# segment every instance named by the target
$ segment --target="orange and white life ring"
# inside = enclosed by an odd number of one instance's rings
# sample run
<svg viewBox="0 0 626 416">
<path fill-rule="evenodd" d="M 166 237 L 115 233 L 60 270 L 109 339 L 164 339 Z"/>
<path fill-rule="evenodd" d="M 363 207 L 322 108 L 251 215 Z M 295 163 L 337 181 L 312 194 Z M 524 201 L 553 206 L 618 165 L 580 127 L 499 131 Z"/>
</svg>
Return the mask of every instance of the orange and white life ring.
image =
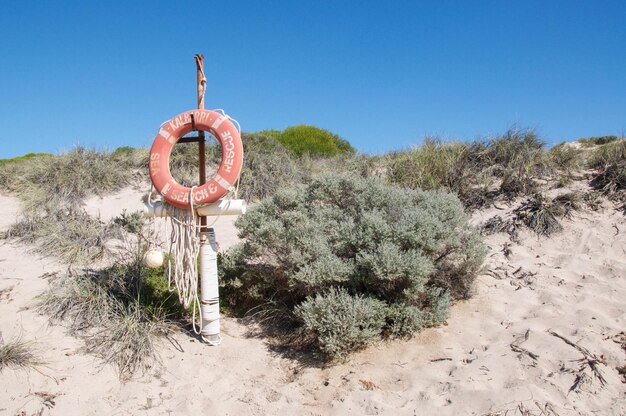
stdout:
<svg viewBox="0 0 626 416">
<path fill-rule="evenodd" d="M 243 164 L 243 147 L 239 131 L 226 115 L 210 110 L 197 109 L 181 113 L 164 124 L 159 131 L 150 150 L 149 171 L 152 182 L 157 191 L 171 204 L 180 208 L 187 208 L 191 206 L 189 199 L 191 194 L 194 206 L 213 203 L 226 194 L 231 186 L 237 181 Z M 174 146 L 182 136 L 194 130 L 194 125 L 196 130 L 207 131 L 215 136 L 222 146 L 222 158 L 220 166 L 215 176 L 202 185 L 193 188 L 193 195 L 190 188 L 183 186 L 176 182 L 170 172 L 170 156 Z"/>
</svg>

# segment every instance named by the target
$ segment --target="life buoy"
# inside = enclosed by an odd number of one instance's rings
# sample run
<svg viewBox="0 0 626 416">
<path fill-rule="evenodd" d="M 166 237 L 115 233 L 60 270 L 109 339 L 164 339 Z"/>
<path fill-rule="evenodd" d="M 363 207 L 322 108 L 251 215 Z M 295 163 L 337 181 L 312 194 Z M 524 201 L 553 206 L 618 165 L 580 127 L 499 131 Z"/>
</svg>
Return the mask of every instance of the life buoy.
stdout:
<svg viewBox="0 0 626 416">
<path fill-rule="evenodd" d="M 184 112 L 167 121 L 160 129 L 150 150 L 149 171 L 152 182 L 157 191 L 171 204 L 180 208 L 189 208 L 191 205 L 189 199 L 192 189 L 181 185 L 175 181 L 171 174 L 170 167 L 170 158 L 173 147 L 181 137 L 193 130 L 207 131 L 214 135 L 222 146 L 222 157 L 220 166 L 215 176 L 202 185 L 193 188 L 193 205 L 203 205 L 213 203 L 226 194 L 229 189 L 238 179 L 243 163 L 243 147 L 239 131 L 226 115 L 213 111 L 196 109 Z"/>
</svg>

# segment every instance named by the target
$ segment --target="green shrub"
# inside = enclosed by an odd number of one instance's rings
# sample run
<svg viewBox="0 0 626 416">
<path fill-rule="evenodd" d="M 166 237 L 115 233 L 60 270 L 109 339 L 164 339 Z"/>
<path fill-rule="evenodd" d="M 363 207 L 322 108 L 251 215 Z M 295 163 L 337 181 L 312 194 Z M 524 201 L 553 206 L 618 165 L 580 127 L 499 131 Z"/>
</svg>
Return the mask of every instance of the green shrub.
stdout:
<svg viewBox="0 0 626 416">
<path fill-rule="evenodd" d="M 426 327 L 431 323 L 431 317 L 429 313 L 409 304 L 391 304 L 385 311 L 386 318 L 385 326 L 391 335 L 402 338 L 406 337 L 410 337 L 417 332 Z"/>
<path fill-rule="evenodd" d="M 468 297 L 474 276 L 484 260 L 485 248 L 476 232 L 470 227 L 463 207 L 455 196 L 441 192 L 428 192 L 386 186 L 378 180 L 347 176 L 332 177 L 320 176 L 304 187 L 282 190 L 262 202 L 236 223 L 244 242 L 230 250 L 221 260 L 225 299 L 232 311 L 241 311 L 265 309 L 272 311 L 264 316 L 273 316 L 284 321 L 302 321 L 303 308 L 298 309 L 306 300 L 311 308 L 349 296 L 359 300 L 359 305 L 375 300 L 391 308 L 379 333 L 406 335 L 399 327 L 419 329 L 423 325 L 400 323 L 397 310 L 404 307 L 409 308 L 408 315 L 416 308 L 430 317 L 423 322 L 436 323 L 445 315 L 446 299 Z M 321 329 L 308 327 L 305 322 L 305 329 L 318 335 L 322 333 Z M 331 292 L 340 288 L 346 292 Z M 321 346 L 327 343 L 317 338 Z"/>
<path fill-rule="evenodd" d="M 6 159 L 0 159 L 0 166 L 1 166 L 12 163 L 18 163 L 27 160 L 35 158 L 49 157 L 54 155 L 47 153 L 28 153 L 14 158 Z"/>
<path fill-rule="evenodd" d="M 285 129 L 281 131 L 277 130 L 267 130 L 257 133 L 262 136 L 275 138 L 292 153 L 297 156 L 308 154 L 312 156 L 331 156 L 343 153 L 355 153 L 354 149 L 348 142 L 337 135 L 315 126 L 307 125 L 297 125 Z"/>
<path fill-rule="evenodd" d="M 304 324 L 305 328 L 315 334 L 320 350 L 332 357 L 342 357 L 350 352 L 363 347 L 380 337 L 382 329 L 385 324 L 385 303 L 373 298 L 365 298 L 358 295 L 354 296 L 350 294 L 343 288 L 332 288 L 326 293 L 309 297 L 295 308 L 295 314 Z"/>
</svg>

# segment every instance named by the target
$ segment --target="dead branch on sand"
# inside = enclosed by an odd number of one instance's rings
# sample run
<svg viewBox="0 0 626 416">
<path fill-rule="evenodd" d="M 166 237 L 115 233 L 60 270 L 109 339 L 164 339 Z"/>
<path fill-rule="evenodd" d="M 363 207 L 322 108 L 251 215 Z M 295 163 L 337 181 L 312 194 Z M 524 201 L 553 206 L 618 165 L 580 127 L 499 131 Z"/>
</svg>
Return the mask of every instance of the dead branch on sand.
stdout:
<svg viewBox="0 0 626 416">
<path fill-rule="evenodd" d="M 536 361 L 539 357 L 540 356 L 536 354 L 529 351 L 524 348 L 523 348 L 519 345 L 521 344 L 527 340 L 528 340 L 530 332 L 530 328 L 529 330 L 528 328 L 523 337 L 523 340 L 518 339 L 516 342 L 510 344 L 510 348 L 515 352 L 522 354 L 528 355 L 531 358 Z"/>
<path fill-rule="evenodd" d="M 599 364 L 607 365 L 604 356 L 598 356 L 592 353 L 584 347 L 581 346 L 575 343 L 561 335 L 551 330 L 547 332 L 563 341 L 578 350 L 583 355 L 583 359 L 575 360 L 581 363 L 573 385 L 570 387 L 569 392 L 573 391 L 578 392 L 580 388 L 585 382 L 590 379 L 584 372 L 587 366 L 591 369 L 592 373 L 600 382 L 602 386 L 606 385 L 606 381 L 599 367 Z"/>
</svg>

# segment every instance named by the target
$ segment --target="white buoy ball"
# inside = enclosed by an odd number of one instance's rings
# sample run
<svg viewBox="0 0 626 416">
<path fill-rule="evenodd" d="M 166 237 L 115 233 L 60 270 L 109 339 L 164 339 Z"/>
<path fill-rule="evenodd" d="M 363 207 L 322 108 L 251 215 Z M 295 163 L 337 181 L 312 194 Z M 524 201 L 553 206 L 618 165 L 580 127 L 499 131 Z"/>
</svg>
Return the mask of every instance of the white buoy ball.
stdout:
<svg viewBox="0 0 626 416">
<path fill-rule="evenodd" d="M 149 268 L 158 268 L 163 264 L 164 260 L 164 255 L 162 251 L 155 249 L 150 249 L 145 253 L 144 260 L 144 264 Z"/>
</svg>

